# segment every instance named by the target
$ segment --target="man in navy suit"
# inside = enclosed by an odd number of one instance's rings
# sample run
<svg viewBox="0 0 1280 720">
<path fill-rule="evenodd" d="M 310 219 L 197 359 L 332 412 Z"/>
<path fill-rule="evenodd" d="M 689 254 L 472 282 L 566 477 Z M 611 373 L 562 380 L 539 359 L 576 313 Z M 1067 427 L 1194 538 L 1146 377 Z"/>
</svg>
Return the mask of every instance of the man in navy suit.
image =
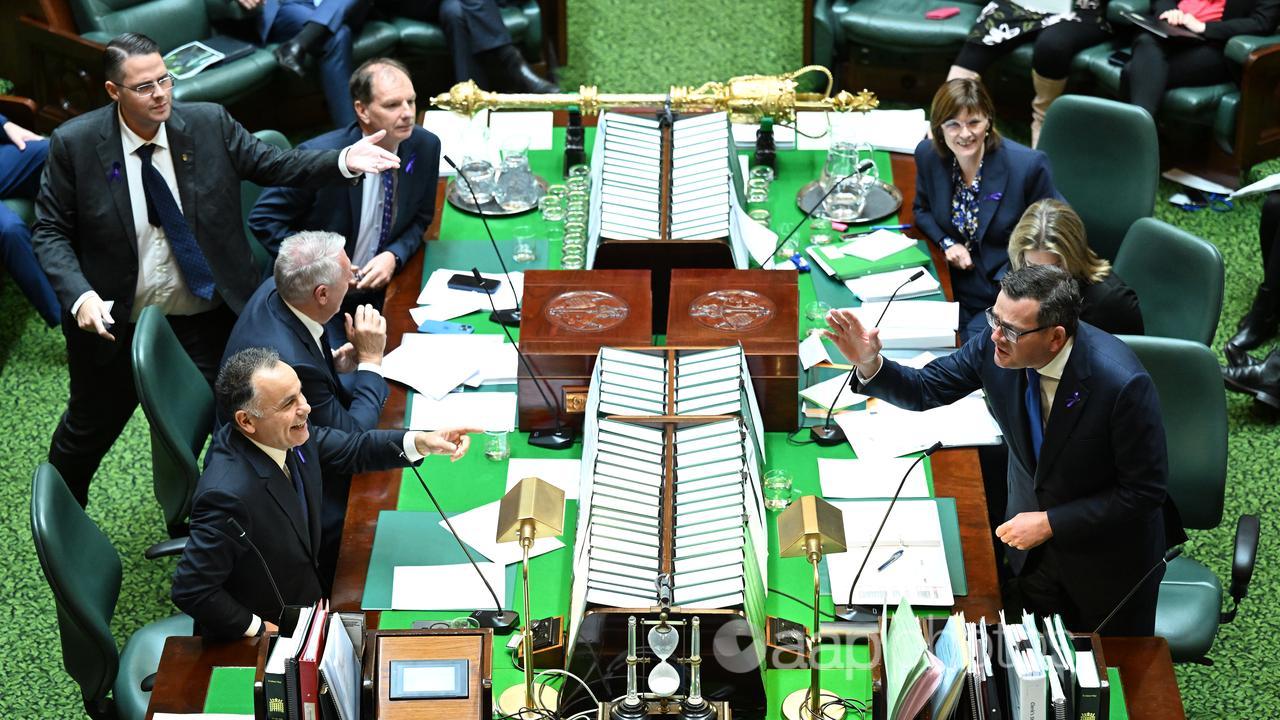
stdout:
<svg viewBox="0 0 1280 720">
<path fill-rule="evenodd" d="M 0 202 L 0 262 L 9 272 L 19 287 L 49 327 L 56 327 L 60 320 L 60 305 L 51 285 L 37 261 L 32 249 L 30 227 L 12 210 Z M 35 198 L 40 176 L 48 151 L 47 140 L 0 115 L 0 191 L 0 199 L 13 198 Z"/>
<path fill-rule="evenodd" d="M 327 593 L 319 569 L 321 476 L 324 469 L 347 473 L 407 466 L 430 454 L 447 454 L 456 461 L 468 450 L 470 429 L 432 431 L 376 430 L 353 433 L 310 425 L 310 407 L 297 375 L 274 351 L 253 347 L 230 357 L 219 373 L 215 388 L 218 405 L 233 420 L 215 433 L 207 465 L 194 492 L 189 539 L 174 574 L 171 596 L 176 606 L 193 618 L 201 634 L 214 640 L 256 635 L 280 617 L 282 608 L 271 585 L 277 586 L 286 605 L 309 605 Z M 260 562 L 252 547 L 263 555 Z"/>
<path fill-rule="evenodd" d="M 381 370 L 387 325 L 376 309 L 364 304 L 337 320 L 344 322 L 350 342 L 333 351 L 324 325 L 337 315 L 354 275 L 343 247 L 346 239 L 334 233 L 307 230 L 285 240 L 276 259 L 273 274 L 252 296 L 234 325 L 223 355 L 223 365 L 238 352 L 253 347 L 271 347 L 296 372 L 311 409 L 310 422 L 315 426 L 357 432 L 375 428 L 389 391 Z M 351 478 L 351 474 L 325 470 L 323 488 L 321 547 L 319 554 L 321 577 L 327 587 L 335 571 Z M 234 420 L 228 415 L 219 413 L 218 426 Z"/>
<path fill-rule="evenodd" d="M 371 303 L 380 308 L 385 286 L 421 245 L 424 233 L 433 220 L 441 143 L 435 135 L 416 125 L 416 93 L 406 68 L 396 61 L 379 57 L 366 62 L 353 73 L 350 82 L 357 122 L 300 144 L 299 148 L 321 149 L 342 147 L 374 132 L 386 131 L 378 145 L 402 158 L 400 172 L 367 175 L 359 186 L 320 188 L 272 187 L 263 192 L 248 218 L 251 231 L 274 256 L 284 238 L 304 229 L 328 230 L 347 237 L 346 250 L 359 277 L 343 311 L 348 312 L 358 303 Z M 334 323 L 329 330 L 335 341 L 342 339 L 342 327 Z"/>
<path fill-rule="evenodd" d="M 1168 470 L 1165 438 L 1155 385 L 1133 353 L 1118 339 L 1078 320 L 1079 290 L 1072 277 L 1054 266 L 1029 266 L 1004 275 L 995 305 L 985 313 L 991 333 L 974 337 L 958 350 L 918 371 L 882 358 L 878 329 L 867 330 L 849 310 L 831 311 L 827 334 L 857 367 L 855 389 L 910 410 L 923 410 L 953 402 L 982 388 L 1009 449 L 1007 507 L 996 531 L 1013 577 L 1002 586 L 1006 608 L 1060 614 L 1072 630 L 1091 632 L 1158 561 L 1168 546 L 1167 528 L 1176 542 L 1184 539 L 1166 490 Z M 1160 572 L 1148 579 L 1103 630 L 1110 635 L 1153 635 Z"/>
</svg>

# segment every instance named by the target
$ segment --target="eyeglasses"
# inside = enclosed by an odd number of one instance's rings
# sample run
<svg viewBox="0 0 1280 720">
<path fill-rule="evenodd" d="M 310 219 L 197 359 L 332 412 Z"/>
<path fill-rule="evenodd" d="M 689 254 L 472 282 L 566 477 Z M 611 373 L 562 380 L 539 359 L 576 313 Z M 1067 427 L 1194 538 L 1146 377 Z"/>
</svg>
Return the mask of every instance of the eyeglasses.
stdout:
<svg viewBox="0 0 1280 720">
<path fill-rule="evenodd" d="M 988 307 L 985 312 L 985 316 L 988 324 L 992 330 L 998 330 L 1005 339 L 1010 343 L 1016 345 L 1021 337 L 1047 329 L 1053 326 L 1041 326 L 1027 330 L 1017 330 L 999 320 L 994 313 L 993 307 Z"/>
<path fill-rule="evenodd" d="M 979 133 L 983 131 L 989 121 L 988 118 L 973 118 L 964 123 L 954 119 L 947 120 L 941 124 L 942 129 L 949 134 L 958 134 L 962 128 L 967 127 L 973 133 Z"/>
<path fill-rule="evenodd" d="M 134 87 L 123 86 L 142 97 L 149 97 L 155 94 L 157 89 L 166 89 L 171 88 L 176 78 L 172 74 L 168 74 L 155 81 L 140 84 Z"/>
</svg>

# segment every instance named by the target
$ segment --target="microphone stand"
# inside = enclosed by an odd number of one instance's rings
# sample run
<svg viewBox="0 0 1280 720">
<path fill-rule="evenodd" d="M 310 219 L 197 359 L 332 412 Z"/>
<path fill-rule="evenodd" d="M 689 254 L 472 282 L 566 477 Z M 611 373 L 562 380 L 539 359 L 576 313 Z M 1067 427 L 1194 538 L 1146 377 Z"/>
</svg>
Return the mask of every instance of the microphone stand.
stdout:
<svg viewBox="0 0 1280 720">
<path fill-rule="evenodd" d="M 880 608 L 854 605 L 853 600 L 854 591 L 864 569 L 892 510 L 904 486 L 907 479 L 916 466 L 925 458 L 930 456 L 943 447 L 940 441 L 935 443 L 923 452 L 912 464 L 902 478 L 875 534 L 865 554 L 862 562 L 850 587 L 847 601 L 844 610 L 837 610 L 836 616 L 844 621 L 860 625 L 870 625 L 874 627 L 880 614 Z"/>
<path fill-rule="evenodd" d="M 831 423 L 835 408 L 838 404 L 839 397 L 844 388 L 850 386 L 856 366 L 850 369 L 831 404 L 823 424 L 810 428 L 810 436 L 812 441 L 820 446 L 832 446 L 840 444 L 846 441 L 846 436 L 843 429 Z M 912 275 L 895 289 L 886 303 L 873 328 L 877 328 L 900 290 L 921 277 L 925 272 L 922 268 Z"/>
<path fill-rule="evenodd" d="M 512 610 L 504 610 L 501 601 L 492 587 L 477 566 L 466 545 L 454 529 L 447 515 L 443 510 L 415 465 L 408 464 L 433 505 L 440 514 L 449 531 L 488 590 L 495 603 L 496 610 L 475 610 L 470 616 L 475 618 L 481 627 L 494 629 L 496 634 L 504 635 L 512 633 L 519 623 L 519 614 Z M 389 443 L 398 450 L 400 457 L 407 459 L 402 449 L 394 443 Z"/>
<path fill-rule="evenodd" d="M 280 637 L 291 637 L 296 628 L 302 606 L 286 604 L 276 582 L 264 557 L 255 543 L 247 537 L 247 533 L 234 517 L 229 515 L 224 519 L 237 535 L 237 539 L 241 540 L 251 549 L 258 559 L 270 586 L 281 608 L 281 613 L 277 621 Z"/>
<path fill-rule="evenodd" d="M 1182 554 L 1183 549 L 1181 545 L 1169 549 L 1164 555 L 1143 577 L 1112 610 L 1100 624 L 1093 630 L 1093 634 L 1098 634 L 1121 608 L 1123 608 L 1132 597 L 1146 582 L 1155 571 L 1163 566 L 1167 567 L 1170 562 Z"/>
<path fill-rule="evenodd" d="M 519 327 L 521 318 L 520 298 L 517 294 L 504 260 L 487 222 L 487 217 L 480 204 L 470 181 L 449 156 L 443 155 L 443 159 L 454 169 L 459 179 L 466 184 L 481 220 L 514 298 L 516 304 L 516 308 L 498 311 L 494 305 L 490 320 L 504 326 Z"/>
</svg>

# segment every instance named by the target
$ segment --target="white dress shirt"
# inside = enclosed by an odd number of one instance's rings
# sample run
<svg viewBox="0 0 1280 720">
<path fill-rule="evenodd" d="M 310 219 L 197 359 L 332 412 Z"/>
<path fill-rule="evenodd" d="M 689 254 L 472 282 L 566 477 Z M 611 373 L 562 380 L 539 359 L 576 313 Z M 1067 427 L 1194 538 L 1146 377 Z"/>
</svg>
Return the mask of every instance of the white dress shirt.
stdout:
<svg viewBox="0 0 1280 720">
<path fill-rule="evenodd" d="M 323 326 L 281 298 L 285 305 L 305 327 L 313 338 L 322 355 L 332 354 L 332 350 L 326 347 L 322 340 Z M 357 365 L 357 371 L 368 371 L 382 376 L 383 372 L 379 363 L 362 362 Z"/>
<path fill-rule="evenodd" d="M 1040 377 L 1041 413 L 1042 424 L 1047 427 L 1057 390 L 1066 364 L 1074 346 L 1074 337 L 1068 339 L 1061 351 L 1048 363 L 1037 371 Z"/>
<path fill-rule="evenodd" d="M 354 267 L 359 268 L 368 263 L 377 253 L 381 230 L 384 201 L 384 191 L 380 173 L 366 173 L 362 185 L 362 199 L 355 251 L 350 259 Z M 393 195 L 394 193 L 394 175 L 393 177 Z"/>
</svg>

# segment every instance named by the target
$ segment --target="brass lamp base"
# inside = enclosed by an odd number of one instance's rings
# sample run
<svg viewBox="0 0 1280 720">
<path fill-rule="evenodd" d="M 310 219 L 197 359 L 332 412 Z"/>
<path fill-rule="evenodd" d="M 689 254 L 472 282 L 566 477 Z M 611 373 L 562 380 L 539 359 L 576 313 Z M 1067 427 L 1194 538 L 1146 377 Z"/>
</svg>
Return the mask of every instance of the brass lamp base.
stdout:
<svg viewBox="0 0 1280 720">
<path fill-rule="evenodd" d="M 523 718 L 527 715 L 531 720 L 544 715 L 526 706 L 525 701 L 525 685 L 521 683 L 510 687 L 501 693 L 497 701 L 497 711 L 500 715 L 515 718 Z M 558 691 L 554 688 L 543 685 L 534 685 L 534 700 L 538 710 L 545 709 L 555 712 L 558 708 Z"/>
<path fill-rule="evenodd" d="M 822 719 L 813 717 L 809 708 L 809 687 L 796 689 L 784 699 L 782 707 L 783 716 L 788 720 L 841 720 L 845 717 L 846 711 L 842 704 L 832 704 L 822 709 Z M 820 696 L 820 707 L 827 703 L 840 700 L 839 696 L 827 691 L 823 691 Z"/>
</svg>

